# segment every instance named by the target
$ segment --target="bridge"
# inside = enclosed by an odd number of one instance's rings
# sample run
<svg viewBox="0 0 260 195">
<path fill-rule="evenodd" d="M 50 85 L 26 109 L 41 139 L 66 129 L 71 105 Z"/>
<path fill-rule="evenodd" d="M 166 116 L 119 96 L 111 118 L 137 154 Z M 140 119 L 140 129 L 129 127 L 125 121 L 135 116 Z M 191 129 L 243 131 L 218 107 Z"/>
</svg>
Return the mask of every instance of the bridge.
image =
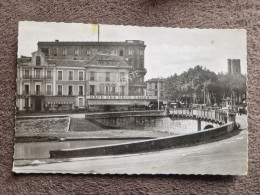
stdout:
<svg viewBox="0 0 260 195">
<path fill-rule="evenodd" d="M 176 109 L 172 109 L 168 111 L 161 111 L 163 110 L 158 111 L 154 110 L 144 111 L 133 111 L 119 112 L 99 113 L 85 114 L 85 118 L 95 124 L 104 128 L 111 129 L 116 129 L 133 128 L 136 126 L 146 124 L 154 124 L 159 121 L 155 119 L 168 117 L 174 120 L 180 118 L 196 120 L 198 121 L 198 129 L 196 130 L 201 130 L 201 121 L 205 121 L 215 123 L 221 125 L 227 123 L 228 121 L 235 122 L 234 116 L 231 117 L 231 114 L 228 118 L 227 113 L 220 110 L 198 110 L 186 108 L 180 108 Z"/>
<path fill-rule="evenodd" d="M 165 137 L 140 141 L 128 142 L 120 144 L 116 144 L 100 146 L 72 149 L 66 149 L 50 151 L 50 158 L 71 158 L 97 156 L 116 155 L 140 153 L 155 151 L 201 143 L 206 143 L 221 138 L 230 134 L 234 130 L 236 130 L 234 115 L 230 115 L 228 119 L 226 112 L 218 110 L 195 110 L 184 108 L 180 109 L 176 109 L 167 111 L 142 111 L 98 113 L 86 114 L 84 118 L 94 123 L 108 129 L 115 128 L 126 129 L 128 127 L 137 129 L 138 125 L 157 123 L 163 124 L 164 122 L 157 119 L 168 117 L 172 119 L 179 117 L 192 119 L 198 121 L 198 131 L 194 133 L 190 133 L 181 135 L 173 135 Z M 207 128 L 203 131 L 201 131 L 201 121 L 203 120 L 210 121 L 221 124 L 220 126 Z"/>
<path fill-rule="evenodd" d="M 228 121 L 233 122 L 235 122 L 235 115 L 233 114 L 229 114 L 229 115 L 225 112 L 221 110 L 204 109 L 198 110 L 200 109 L 181 108 L 176 108 L 178 109 L 170 109 L 168 113 L 167 114 L 171 119 L 182 118 L 188 118 L 193 119 L 198 121 L 198 130 L 201 130 L 201 121 L 205 121 L 215 123 L 221 125 L 227 123 Z"/>
</svg>

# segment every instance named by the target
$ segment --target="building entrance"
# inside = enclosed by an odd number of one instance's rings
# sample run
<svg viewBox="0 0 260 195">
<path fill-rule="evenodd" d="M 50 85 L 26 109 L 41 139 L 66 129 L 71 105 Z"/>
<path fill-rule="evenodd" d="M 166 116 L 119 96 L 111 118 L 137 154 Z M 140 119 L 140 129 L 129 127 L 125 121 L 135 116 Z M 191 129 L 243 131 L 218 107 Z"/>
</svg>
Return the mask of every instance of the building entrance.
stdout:
<svg viewBox="0 0 260 195">
<path fill-rule="evenodd" d="M 41 99 L 37 99 L 39 98 L 35 99 L 35 111 L 41 111 Z"/>
</svg>

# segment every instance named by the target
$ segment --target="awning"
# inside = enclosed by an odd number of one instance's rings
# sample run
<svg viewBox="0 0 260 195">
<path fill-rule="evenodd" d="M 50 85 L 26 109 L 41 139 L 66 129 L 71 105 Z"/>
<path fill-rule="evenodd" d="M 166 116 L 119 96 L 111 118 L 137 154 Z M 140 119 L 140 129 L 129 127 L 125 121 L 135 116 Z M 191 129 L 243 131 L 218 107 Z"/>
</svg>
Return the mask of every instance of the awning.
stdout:
<svg viewBox="0 0 260 195">
<path fill-rule="evenodd" d="M 71 104 L 75 103 L 75 97 L 57 96 L 49 96 L 45 97 L 45 103 L 48 104 Z"/>
<path fill-rule="evenodd" d="M 148 106 L 150 104 L 150 100 L 88 100 L 88 105 L 144 105 Z"/>
</svg>

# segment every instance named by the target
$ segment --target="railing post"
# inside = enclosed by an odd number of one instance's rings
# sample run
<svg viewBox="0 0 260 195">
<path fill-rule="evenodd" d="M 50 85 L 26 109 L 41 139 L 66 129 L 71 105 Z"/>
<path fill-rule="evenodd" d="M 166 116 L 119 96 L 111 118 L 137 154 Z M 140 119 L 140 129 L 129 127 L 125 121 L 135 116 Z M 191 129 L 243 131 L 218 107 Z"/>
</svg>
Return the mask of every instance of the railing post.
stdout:
<svg viewBox="0 0 260 195">
<path fill-rule="evenodd" d="M 199 118 L 197 119 L 198 131 L 202 130 L 201 129 L 201 119 Z"/>
</svg>

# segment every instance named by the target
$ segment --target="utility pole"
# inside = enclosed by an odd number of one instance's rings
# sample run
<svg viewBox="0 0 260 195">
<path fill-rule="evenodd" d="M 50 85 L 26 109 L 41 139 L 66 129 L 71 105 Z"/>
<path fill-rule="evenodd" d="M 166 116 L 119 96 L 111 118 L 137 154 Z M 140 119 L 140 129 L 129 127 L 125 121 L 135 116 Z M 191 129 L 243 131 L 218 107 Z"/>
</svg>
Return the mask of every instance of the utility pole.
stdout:
<svg viewBox="0 0 260 195">
<path fill-rule="evenodd" d="M 206 92 L 205 85 L 206 83 L 204 81 L 204 106 L 206 103 Z"/>
</svg>

